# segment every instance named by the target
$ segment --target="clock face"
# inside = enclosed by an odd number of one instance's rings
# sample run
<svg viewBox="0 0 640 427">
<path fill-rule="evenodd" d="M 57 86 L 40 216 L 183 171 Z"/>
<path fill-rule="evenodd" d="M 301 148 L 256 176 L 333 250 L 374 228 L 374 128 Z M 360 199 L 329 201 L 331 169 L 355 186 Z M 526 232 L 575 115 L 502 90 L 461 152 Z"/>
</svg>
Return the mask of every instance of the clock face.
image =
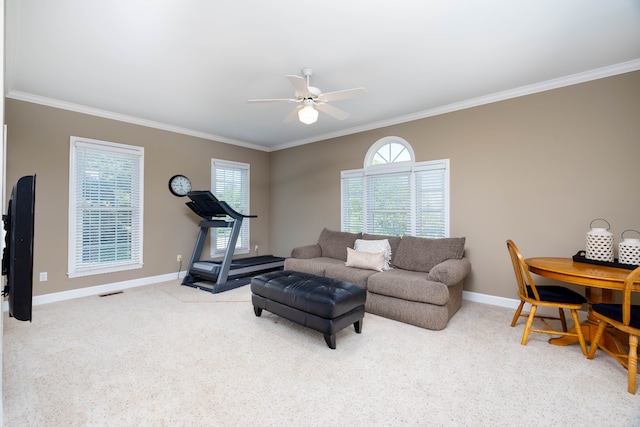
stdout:
<svg viewBox="0 0 640 427">
<path fill-rule="evenodd" d="M 189 178 L 183 175 L 176 175 L 171 177 L 169 181 L 169 189 L 172 194 L 179 197 L 182 197 L 186 195 L 190 192 L 192 188 L 191 186 L 191 182 Z"/>
</svg>

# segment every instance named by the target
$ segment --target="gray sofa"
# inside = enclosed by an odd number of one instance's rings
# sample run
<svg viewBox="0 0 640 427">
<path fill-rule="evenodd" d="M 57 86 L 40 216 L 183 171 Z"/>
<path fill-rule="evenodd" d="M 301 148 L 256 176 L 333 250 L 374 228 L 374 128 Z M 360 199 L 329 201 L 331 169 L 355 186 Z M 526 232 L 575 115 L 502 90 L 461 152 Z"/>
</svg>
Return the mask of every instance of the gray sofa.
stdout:
<svg viewBox="0 0 640 427">
<path fill-rule="evenodd" d="M 359 284 L 367 289 L 366 311 L 371 313 L 428 329 L 439 330 L 444 329 L 451 318 L 461 306 L 463 281 L 470 271 L 471 265 L 468 259 L 464 257 L 465 238 L 430 239 L 407 236 L 402 237 L 340 232 L 324 228 L 316 244 L 293 248 L 290 258 L 285 259 L 284 268 Z M 378 253 L 364 254 L 360 251 L 352 251 L 358 239 L 361 247 L 369 240 L 388 240 L 391 252 L 389 262 L 391 269 L 380 271 Z M 358 258 L 364 256 L 366 263 L 360 266 Z"/>
</svg>

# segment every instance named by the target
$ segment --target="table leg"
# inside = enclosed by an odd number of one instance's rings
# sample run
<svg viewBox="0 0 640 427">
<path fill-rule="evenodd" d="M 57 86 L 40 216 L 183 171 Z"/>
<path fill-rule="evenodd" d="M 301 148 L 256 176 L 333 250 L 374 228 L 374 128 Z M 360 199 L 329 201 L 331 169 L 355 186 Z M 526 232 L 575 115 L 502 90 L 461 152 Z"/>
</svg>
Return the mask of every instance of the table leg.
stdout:
<svg viewBox="0 0 640 427">
<path fill-rule="evenodd" d="M 604 332 L 600 340 L 600 346 L 610 349 L 612 352 L 620 354 L 626 354 L 626 350 L 624 344 L 625 337 L 620 335 L 619 331 L 611 327 L 607 327 Z M 580 324 L 586 342 L 589 344 L 596 333 L 597 328 L 597 324 L 593 324 L 588 321 L 585 321 Z M 549 343 L 553 345 L 564 346 L 578 342 L 577 336 L 564 336 L 560 337 L 549 339 Z M 568 331 L 574 334 L 576 331 L 575 326 Z"/>
<path fill-rule="evenodd" d="M 613 291 L 609 289 L 587 287 L 585 294 L 588 301 L 588 309 L 587 320 L 580 324 L 586 342 L 590 343 L 592 338 L 595 336 L 598 326 L 597 320 L 592 313 L 592 304 L 605 303 L 609 303 L 613 302 Z M 605 330 L 601 339 L 600 345 L 609 349 L 615 353 L 627 354 L 623 343 L 624 337 L 620 336 L 615 328 L 608 327 Z M 555 345 L 564 346 L 578 342 L 577 336 L 563 336 L 556 338 L 550 338 L 549 343 Z M 568 332 L 576 333 L 575 325 Z"/>
</svg>

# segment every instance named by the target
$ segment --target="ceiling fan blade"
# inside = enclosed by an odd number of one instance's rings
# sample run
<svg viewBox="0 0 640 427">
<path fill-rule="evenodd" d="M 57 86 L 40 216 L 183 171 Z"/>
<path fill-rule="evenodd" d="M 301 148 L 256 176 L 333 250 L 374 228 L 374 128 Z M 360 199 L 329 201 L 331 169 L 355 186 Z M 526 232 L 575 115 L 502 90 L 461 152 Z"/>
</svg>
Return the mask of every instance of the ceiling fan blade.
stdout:
<svg viewBox="0 0 640 427">
<path fill-rule="evenodd" d="M 344 111 L 337 108 L 329 104 L 323 103 L 315 103 L 314 106 L 316 109 L 329 115 L 339 120 L 343 120 L 350 116 Z"/>
<path fill-rule="evenodd" d="M 278 102 L 295 103 L 300 102 L 300 100 L 294 99 L 252 99 L 247 101 L 249 103 L 255 103 L 274 102 Z"/>
<path fill-rule="evenodd" d="M 324 93 L 318 96 L 317 100 L 322 102 L 356 98 L 364 96 L 368 93 L 366 89 L 361 87 L 362 88 L 357 88 Z"/>
<path fill-rule="evenodd" d="M 290 122 L 297 118 L 298 112 L 305 106 L 301 105 L 292 110 L 292 112 L 285 118 L 284 122 Z"/>
<path fill-rule="evenodd" d="M 287 77 L 294 88 L 297 96 L 303 98 L 313 97 L 313 95 L 310 91 L 304 77 L 293 75 L 287 75 Z"/>
</svg>

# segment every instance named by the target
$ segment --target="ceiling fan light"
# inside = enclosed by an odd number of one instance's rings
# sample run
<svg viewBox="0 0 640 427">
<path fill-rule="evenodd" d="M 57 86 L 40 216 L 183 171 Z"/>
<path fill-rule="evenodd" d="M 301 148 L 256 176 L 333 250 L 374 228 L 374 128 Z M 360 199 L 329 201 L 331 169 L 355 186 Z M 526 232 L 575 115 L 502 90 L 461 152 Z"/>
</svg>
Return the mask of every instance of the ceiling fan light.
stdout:
<svg viewBox="0 0 640 427">
<path fill-rule="evenodd" d="M 316 122 L 318 117 L 318 110 L 314 109 L 312 105 L 307 105 L 298 111 L 298 117 L 301 122 L 305 124 L 312 124 Z"/>
</svg>

